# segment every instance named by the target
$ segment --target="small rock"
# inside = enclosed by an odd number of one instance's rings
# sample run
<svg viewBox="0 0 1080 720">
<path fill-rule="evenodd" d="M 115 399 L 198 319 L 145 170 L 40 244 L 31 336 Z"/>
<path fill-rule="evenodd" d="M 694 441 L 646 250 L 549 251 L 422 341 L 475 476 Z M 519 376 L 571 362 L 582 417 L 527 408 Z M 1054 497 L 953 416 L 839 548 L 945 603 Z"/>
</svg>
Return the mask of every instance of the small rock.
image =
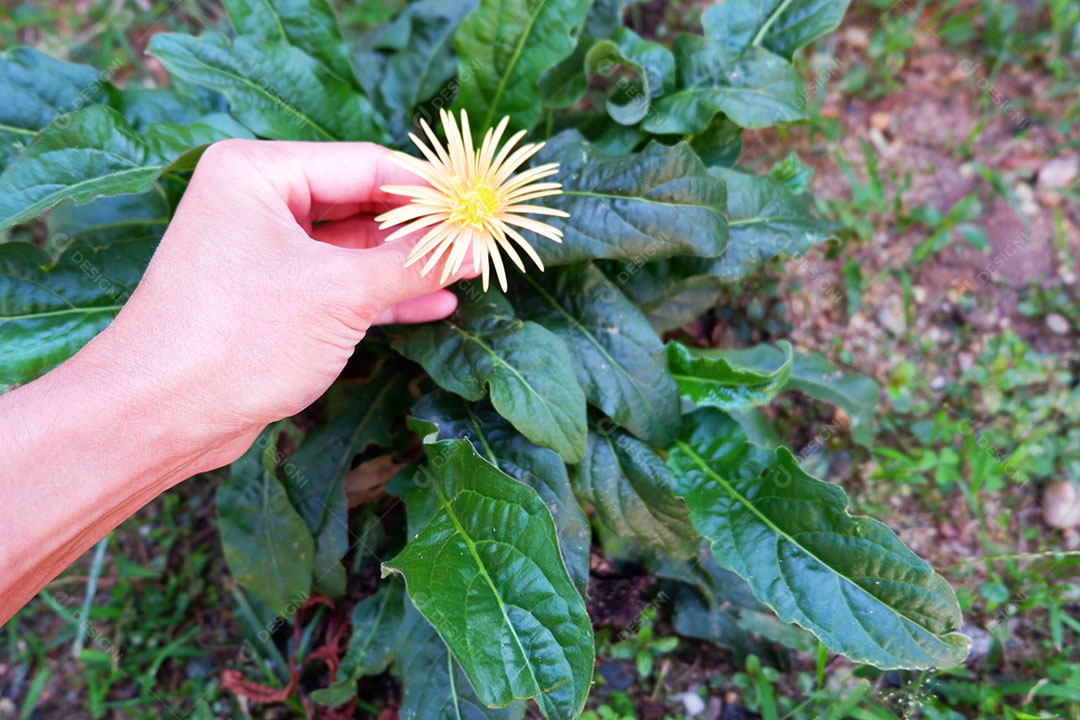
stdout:
<svg viewBox="0 0 1080 720">
<path fill-rule="evenodd" d="M 1045 522 L 1052 527 L 1063 529 L 1074 527 L 1080 523 L 1080 497 L 1074 484 L 1068 480 L 1053 482 L 1046 487 L 1043 493 L 1043 517 Z"/>
<path fill-rule="evenodd" d="M 921 304 L 925 302 L 927 298 L 928 293 L 926 287 L 922 286 L 915 286 L 912 288 L 912 292 L 915 302 Z"/>
<path fill-rule="evenodd" d="M 1057 313 L 1051 313 L 1046 316 L 1045 321 L 1048 328 L 1054 333 L 1060 335 L 1064 335 L 1068 334 L 1070 330 L 1070 326 L 1067 320 L 1061 315 Z"/>
<path fill-rule="evenodd" d="M 1036 186 L 1039 191 L 1040 200 L 1051 205 L 1059 202 L 1061 198 L 1060 191 L 1068 190 L 1076 181 L 1080 167 L 1080 163 L 1076 157 L 1058 157 L 1050 160 L 1040 168 L 1037 177 Z"/>
<path fill-rule="evenodd" d="M 906 320 L 898 298 L 893 298 L 892 301 L 886 303 L 877 313 L 877 320 L 881 327 L 897 337 L 902 336 L 906 329 Z"/>
<path fill-rule="evenodd" d="M 688 691 L 679 694 L 673 695 L 671 699 L 682 703 L 685 709 L 685 717 L 689 720 L 702 714 L 706 708 L 705 702 L 695 691 Z"/>
<path fill-rule="evenodd" d="M 1021 212 L 1029 216 L 1033 215 L 1040 214 L 1042 211 L 1036 198 L 1036 193 L 1032 186 L 1023 182 L 1019 182 L 1014 188 L 1014 193 L 1019 203 L 1019 208 Z"/>
<path fill-rule="evenodd" d="M 943 388 L 947 383 L 947 379 L 943 376 L 938 375 L 932 379 L 930 385 L 933 390 L 939 390 Z"/>
<path fill-rule="evenodd" d="M 879 131 L 883 132 L 887 130 L 891 122 L 891 113 L 882 111 L 878 111 L 870 114 L 869 119 L 869 123 L 871 127 Z"/>
<path fill-rule="evenodd" d="M 957 356 L 959 366 L 962 371 L 966 371 L 974 365 L 975 357 L 972 353 L 960 352 Z"/>
<path fill-rule="evenodd" d="M 970 652 L 965 662 L 971 663 L 988 655 L 993 645 L 993 639 L 990 633 L 986 630 L 977 626 L 969 624 L 964 624 L 961 628 L 960 632 L 971 639 Z"/>
<path fill-rule="evenodd" d="M 845 44 L 856 50 L 868 48 L 870 43 L 870 36 L 866 29 L 859 27 L 848 27 L 842 34 L 842 38 Z"/>
</svg>

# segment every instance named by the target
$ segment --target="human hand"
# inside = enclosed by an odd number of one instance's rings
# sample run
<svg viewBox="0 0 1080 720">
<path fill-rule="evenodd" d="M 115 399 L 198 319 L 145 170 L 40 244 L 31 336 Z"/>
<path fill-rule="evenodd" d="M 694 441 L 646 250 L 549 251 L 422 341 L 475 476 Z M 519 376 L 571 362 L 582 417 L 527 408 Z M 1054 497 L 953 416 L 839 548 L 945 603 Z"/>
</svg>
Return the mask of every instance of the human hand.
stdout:
<svg viewBox="0 0 1080 720">
<path fill-rule="evenodd" d="M 442 318 L 454 310 L 457 298 L 441 288 L 435 273 L 421 278 L 418 265 L 403 267 L 415 237 L 386 242 L 371 217 L 399 203 L 379 189 L 384 183 L 416 183 L 418 179 L 388 160 L 389 150 L 367 143 L 312 143 L 228 141 L 213 145 L 203 157 L 143 279 L 113 323 L 63 365 L 0 398 L 0 493 L 5 499 L 4 544 L 0 551 L 0 624 L 91 545 L 163 491 L 190 476 L 228 464 L 246 451 L 266 424 L 298 412 L 320 396 L 336 378 L 368 329 L 378 322 L 416 322 Z"/>
<path fill-rule="evenodd" d="M 143 280 L 111 327 L 97 339 L 97 355 L 113 353 L 114 382 L 125 384 L 132 374 L 152 379 L 178 422 L 207 429 L 220 445 L 202 465 L 221 466 L 240 456 L 266 424 L 299 412 L 320 396 L 338 375 L 370 326 L 385 322 L 419 322 L 443 318 L 454 310 L 457 298 L 440 286 L 436 273 L 421 278 L 418 265 L 403 267 L 415 238 L 387 243 L 371 217 L 403 201 L 378 189 L 385 184 L 417 183 L 417 177 L 389 161 L 389 150 L 369 143 L 312 143 L 229 140 L 212 145 L 204 155 Z"/>
</svg>

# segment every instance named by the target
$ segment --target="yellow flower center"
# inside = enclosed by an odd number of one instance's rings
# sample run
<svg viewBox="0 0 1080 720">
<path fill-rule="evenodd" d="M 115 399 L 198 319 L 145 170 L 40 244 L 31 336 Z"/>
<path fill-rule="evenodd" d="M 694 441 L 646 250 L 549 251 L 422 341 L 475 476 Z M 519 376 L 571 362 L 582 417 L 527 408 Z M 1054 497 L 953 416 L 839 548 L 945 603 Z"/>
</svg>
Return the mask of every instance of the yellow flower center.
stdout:
<svg viewBox="0 0 1080 720">
<path fill-rule="evenodd" d="M 478 183 L 472 187 L 457 194 L 449 220 L 462 226 L 481 227 L 484 221 L 494 216 L 500 205 L 499 197 L 495 190 L 485 183 Z"/>
</svg>

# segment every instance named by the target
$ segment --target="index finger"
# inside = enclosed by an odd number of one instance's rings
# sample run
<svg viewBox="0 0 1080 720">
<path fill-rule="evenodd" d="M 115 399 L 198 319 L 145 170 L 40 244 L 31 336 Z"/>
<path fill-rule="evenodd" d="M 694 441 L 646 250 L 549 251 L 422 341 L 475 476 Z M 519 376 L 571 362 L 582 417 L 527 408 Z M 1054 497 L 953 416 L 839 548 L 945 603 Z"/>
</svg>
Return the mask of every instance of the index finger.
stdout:
<svg viewBox="0 0 1080 720">
<path fill-rule="evenodd" d="M 227 159 L 234 155 L 250 164 L 286 204 L 296 218 L 306 218 L 315 210 L 325 217 L 352 215 L 358 212 L 380 213 L 402 203 L 401 197 L 384 192 L 381 188 L 386 185 L 403 184 L 428 184 L 420 178 L 392 161 L 390 149 L 370 142 L 329 142 L 227 140 L 215 144 L 207 152 Z M 340 215 L 334 209 L 340 206 L 344 207 Z"/>
</svg>

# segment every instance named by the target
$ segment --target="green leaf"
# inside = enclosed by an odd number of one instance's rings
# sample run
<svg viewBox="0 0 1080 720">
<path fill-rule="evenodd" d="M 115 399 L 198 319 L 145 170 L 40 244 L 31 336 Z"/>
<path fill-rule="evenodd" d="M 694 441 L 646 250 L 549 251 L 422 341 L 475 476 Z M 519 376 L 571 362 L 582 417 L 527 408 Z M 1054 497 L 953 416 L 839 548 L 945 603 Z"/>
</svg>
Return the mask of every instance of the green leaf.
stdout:
<svg viewBox="0 0 1080 720">
<path fill-rule="evenodd" d="M 664 599 L 670 602 L 672 626 L 678 634 L 685 637 L 702 639 L 733 650 L 740 661 L 744 661 L 748 653 L 767 654 L 767 648 L 755 641 L 741 624 L 745 611 L 765 608 L 752 593 L 748 584 L 736 574 L 719 567 L 709 552 L 701 551 L 690 567 L 661 554 L 659 563 L 653 563 L 656 576 L 675 582 L 664 591 Z"/>
<path fill-rule="evenodd" d="M 774 164 L 770 169 L 769 175 L 783 184 L 788 190 L 797 195 L 805 193 L 808 189 L 813 176 L 813 170 L 802 162 L 794 151 L 791 151 L 785 159 Z"/>
<path fill-rule="evenodd" d="M 395 660 L 392 670 L 402 683 L 402 696 L 398 716 L 402 720 L 521 720 L 525 713 L 525 704 L 517 700 L 504 709 L 489 709 L 477 695 L 465 674 L 435 630 L 406 598 L 402 622 L 395 647 Z"/>
<path fill-rule="evenodd" d="M 559 271 L 551 271 L 538 278 L 525 275 L 525 281 L 514 286 L 513 304 L 523 318 L 537 322 L 561 337 L 567 344 L 576 377 L 589 402 L 632 433 L 656 446 L 666 447 L 678 433 L 681 418 L 678 391 L 662 360 L 663 345 L 640 311 L 592 264 L 584 264 Z"/>
<path fill-rule="evenodd" d="M 299 49 L 282 41 L 273 42 L 246 36 L 237 37 L 230 47 L 216 41 L 174 33 L 161 33 L 153 36 L 147 51 L 158 58 L 172 74 L 184 80 L 220 92 L 229 100 L 232 114 L 256 134 L 269 139 L 383 141 L 385 137 L 380 121 L 366 97 L 319 62 Z"/>
<path fill-rule="evenodd" d="M 122 195 L 100 198 L 84 205 L 77 205 L 69 201 L 62 202 L 49 211 L 46 221 L 49 237 L 45 247 L 50 254 L 57 256 L 80 240 L 92 248 L 101 248 L 122 241 L 144 240 L 154 245 L 163 234 L 172 212 L 170 204 L 159 187 L 140 195 Z"/>
<path fill-rule="evenodd" d="M 753 407 L 768 404 L 783 388 L 791 373 L 793 358 L 791 345 L 784 340 L 779 343 L 782 354 L 782 363 L 769 362 L 770 369 L 766 371 L 759 370 L 760 362 L 748 367 L 731 363 L 721 351 L 689 348 L 673 340 L 667 344 L 667 359 L 669 368 L 682 396 L 701 406 L 710 406 L 733 412 L 743 411 Z"/>
<path fill-rule="evenodd" d="M 735 165 L 741 157 L 743 145 L 742 140 L 742 128 L 723 115 L 715 115 L 707 128 L 686 140 L 705 164 L 711 167 L 730 167 Z"/>
<path fill-rule="evenodd" d="M 0 176 L 0 185 L 6 189 L 0 196 L 0 230 L 34 218 L 65 199 L 81 204 L 102 196 L 145 192 L 152 188 L 159 175 L 171 163 L 171 158 L 158 156 L 141 136 L 135 133 L 119 113 L 105 106 L 93 106 L 65 117 L 65 122 L 55 122 L 36 136 L 32 146 Z"/>
<path fill-rule="evenodd" d="M 601 40 L 591 48 L 586 58 L 586 65 L 594 73 L 610 78 L 615 77 L 622 67 L 636 74 L 639 79 L 639 83 L 633 83 L 621 76 L 615 84 L 617 92 L 608 96 L 606 108 L 610 117 L 622 125 L 634 125 L 646 117 L 654 100 L 672 91 L 675 85 L 675 60 L 670 50 L 658 43 L 643 39 L 627 28 L 621 27 L 616 29 L 609 40 Z"/>
<path fill-rule="evenodd" d="M 617 29 L 623 25 L 623 18 L 627 7 L 632 4 L 642 2 L 642 0 L 594 0 L 590 5 L 583 32 L 583 36 L 590 37 L 605 38 L 611 36 Z"/>
<path fill-rule="evenodd" d="M 0 386 L 25 383 L 41 375 L 72 355 L 110 323 L 140 279 L 159 239 L 155 236 L 98 247 L 81 240 L 73 241 L 56 262 L 44 251 L 32 245 L 21 243 L 0 243 L 0 343 L 4 357 L 0 367 Z"/>
<path fill-rule="evenodd" d="M 790 375 L 782 390 L 797 390 L 811 397 L 831 403 L 842 409 L 850 418 L 850 432 L 854 441 L 866 447 L 871 447 L 875 409 L 879 398 L 879 386 L 871 377 L 853 373 L 845 373 L 833 367 L 825 357 L 818 353 L 796 353 Z M 753 348 L 719 351 L 721 355 L 733 363 L 765 372 L 784 360 L 779 348 L 763 345 Z"/>
<path fill-rule="evenodd" d="M 0 54 L 0 96 L 5 99 L 0 105 L 0 171 L 26 151 L 36 134 L 56 119 L 80 109 L 103 101 L 111 70 L 99 71 L 90 67 L 62 61 L 29 47 L 16 47 Z"/>
<path fill-rule="evenodd" d="M 612 90 L 606 99 L 606 109 L 612 119 L 623 125 L 634 125 L 641 121 L 649 111 L 652 100 L 672 91 L 674 87 L 675 61 L 671 51 L 658 43 L 643 39 L 627 28 L 621 27 L 616 29 L 609 39 L 596 40 L 586 51 L 583 41 L 569 58 L 553 68 L 541 79 L 540 85 L 547 107 L 569 107 L 576 103 L 586 91 L 588 76 L 601 76 Z"/>
<path fill-rule="evenodd" d="M 167 166 L 166 172 L 192 171 L 207 147 L 216 141 L 228 138 L 255 138 L 250 130 L 238 122 L 231 115 L 220 113 L 205 116 L 195 123 L 185 125 L 163 122 L 154 123 L 148 126 L 144 134 L 145 141 L 160 155 L 176 158 Z"/>
<path fill-rule="evenodd" d="M 798 257 L 815 245 L 830 238 L 831 232 L 812 209 L 812 204 L 806 196 L 793 194 L 783 183 L 773 177 L 751 175 L 728 169 L 713 169 L 712 174 L 727 186 L 730 221 L 730 237 L 726 250 L 713 266 L 713 272 L 728 281 L 736 280 L 746 275 L 764 261 L 780 254 Z"/>
<path fill-rule="evenodd" d="M 652 113 L 642 122 L 642 128 L 651 134 L 684 135 L 701 133 L 708 128 L 715 115 L 722 113 L 742 128 L 760 128 L 803 119 L 805 103 L 797 74 L 790 63 L 762 48 L 754 48 L 743 53 L 734 53 L 702 36 L 680 34 L 675 43 L 679 90 L 657 102 Z"/>
<path fill-rule="evenodd" d="M 681 143 L 669 147 L 652 142 L 636 155 L 607 155 L 588 142 L 574 130 L 558 134 L 538 153 L 536 163 L 559 162 L 561 170 L 556 178 L 563 184 L 563 194 L 545 199 L 545 204 L 571 214 L 568 219 L 552 218 L 547 221 L 565 234 L 561 245 L 541 238 L 535 245 L 546 265 L 567 264 L 601 258 L 619 259 L 637 262 L 684 254 L 716 256 L 723 252 L 727 241 L 726 196 L 724 185 L 713 177 L 688 146 Z"/>
<path fill-rule="evenodd" d="M 602 419 L 589 431 L 586 456 L 583 461 L 571 468 L 571 479 L 576 493 L 582 502 L 595 508 L 595 517 L 604 526 L 622 538 L 633 540 L 682 558 L 692 555 L 700 540 L 691 526 L 686 507 L 674 494 L 674 477 L 659 457 L 650 447 L 619 428 L 608 419 Z"/>
<path fill-rule="evenodd" d="M 458 59 L 453 47 L 453 38 L 463 18 L 478 6 L 479 0 L 423 0 L 407 6 L 395 23 L 403 26 L 408 34 L 386 59 L 382 75 L 375 91 L 379 106 L 385 109 L 394 137 L 406 142 L 407 131 L 412 130 L 418 118 L 424 117 L 431 126 L 437 125 L 427 107 L 422 104 L 435 97 L 441 107 L 450 99 L 447 85 L 458 72 Z"/>
<path fill-rule="evenodd" d="M 107 104 L 120 112 L 134 129 L 141 132 L 154 123 L 172 123 L 178 126 L 190 125 L 196 122 L 205 115 L 223 111 L 225 107 L 224 99 L 219 95 L 204 92 L 205 97 L 193 97 L 171 88 L 150 88 L 138 87 L 118 89 L 109 85 Z"/>
<path fill-rule="evenodd" d="M 358 678 L 382 673 L 393 660 L 395 645 L 398 641 L 405 610 L 404 587 L 401 583 L 392 580 L 381 585 L 375 594 L 355 604 L 351 618 L 352 632 L 348 646 L 336 676 L 337 682 L 348 681 L 354 683 Z"/>
<path fill-rule="evenodd" d="M 583 600 L 568 577 L 561 558 L 555 528 L 548 509 L 534 491 L 506 475 L 479 457 L 467 440 L 426 442 L 438 505 L 434 516 L 401 553 L 383 566 L 385 573 L 402 573 L 415 606 L 433 624 L 467 674 L 478 694 L 488 705 L 507 706 L 516 699 L 535 698 L 547 719 L 575 718 L 581 712 L 592 681 L 593 659 L 592 629 Z"/>
<path fill-rule="evenodd" d="M 818 37 L 827 34 L 837 27 L 851 0 L 726 0 L 714 4 L 703 14 L 702 21 L 706 35 L 729 50 L 739 52 L 746 48 L 760 45 L 790 60 L 796 51 Z"/>
<path fill-rule="evenodd" d="M 223 0 L 230 20 L 238 35 L 247 35 L 259 40 L 292 45 L 318 61 L 340 78 L 352 83 L 354 79 L 347 52 L 333 9 L 327 0 Z"/>
<path fill-rule="evenodd" d="M 555 450 L 566 462 L 576 462 L 582 457 L 585 447 L 586 406 L 585 397 L 573 374 L 570 358 L 565 345 L 560 338 L 539 324 L 514 318 L 512 309 L 496 291 L 482 293 L 477 282 L 462 285 L 465 294 L 456 315 L 450 320 L 422 326 L 393 345 L 399 352 L 422 365 L 439 385 L 469 400 L 476 401 L 484 396 L 486 387 L 496 410 L 533 443 Z"/>
<path fill-rule="evenodd" d="M 834 368 L 823 355 L 815 352 L 797 355 L 787 387 L 804 393 L 812 397 L 831 403 L 844 410 L 850 418 L 850 431 L 855 442 L 867 447 L 872 445 L 873 421 L 880 390 L 878 384 L 871 378 L 860 374 L 844 373 Z"/>
<path fill-rule="evenodd" d="M 263 432 L 250 450 L 231 466 L 229 475 L 217 491 L 218 520 L 225 557 L 231 573 L 240 585 L 278 616 L 291 615 L 306 599 L 310 591 L 315 549 L 313 540 L 304 520 L 294 507 L 277 475 L 279 458 L 277 447 L 280 425 Z"/>
<path fill-rule="evenodd" d="M 541 97 L 537 83 L 543 73 L 571 54 L 576 44 L 576 37 L 586 17 L 589 3 L 578 0 L 482 0 L 479 8 L 466 17 L 459 28 L 454 42 L 459 58 L 459 94 L 454 108 L 468 110 L 474 132 L 482 133 L 506 115 L 511 117 L 510 129 L 529 129 L 537 122 L 541 111 Z"/>
<path fill-rule="evenodd" d="M 659 334 L 672 330 L 692 321 L 716 304 L 724 285 L 720 279 L 709 275 L 686 277 L 683 271 L 683 258 L 673 258 L 643 264 L 631 263 L 602 263 L 604 272 L 645 314 L 654 331 Z"/>
<path fill-rule="evenodd" d="M 306 436 L 290 459 L 285 476 L 285 484 L 292 502 L 302 515 L 316 543 L 313 580 L 320 591 L 331 596 L 341 595 L 345 589 L 345 570 L 340 561 L 349 548 L 348 510 L 342 480 L 353 466 L 354 459 L 370 445 L 391 446 L 390 423 L 407 403 L 407 378 L 398 373 L 378 373 L 361 384 L 341 388 L 348 394 L 345 406 L 324 424 L 316 427 Z"/>
<path fill-rule="evenodd" d="M 705 408 L 688 415 L 685 436 L 672 448 L 668 463 L 678 478 L 679 494 L 685 497 L 695 528 L 711 541 L 716 561 L 747 579 L 756 596 L 773 608 L 782 620 L 806 627 L 833 651 L 882 668 L 916 668 L 949 667 L 965 659 L 969 640 L 957 632 L 961 623 L 959 605 L 948 583 L 877 520 L 847 514 L 847 498 L 840 488 L 805 475 L 788 450 L 767 451 L 749 444 L 736 422 L 720 410 Z"/>
<path fill-rule="evenodd" d="M 568 573 L 583 598 L 587 590 L 591 533 L 588 521 L 577 502 L 563 461 L 551 450 L 534 445 L 515 430 L 486 402 L 471 405 L 457 396 L 442 392 L 436 392 L 422 398 L 412 410 L 412 416 L 437 426 L 438 439 L 468 439 L 480 450 L 482 457 L 503 472 L 535 490 L 550 511 L 557 529 L 561 556 Z"/>
</svg>

